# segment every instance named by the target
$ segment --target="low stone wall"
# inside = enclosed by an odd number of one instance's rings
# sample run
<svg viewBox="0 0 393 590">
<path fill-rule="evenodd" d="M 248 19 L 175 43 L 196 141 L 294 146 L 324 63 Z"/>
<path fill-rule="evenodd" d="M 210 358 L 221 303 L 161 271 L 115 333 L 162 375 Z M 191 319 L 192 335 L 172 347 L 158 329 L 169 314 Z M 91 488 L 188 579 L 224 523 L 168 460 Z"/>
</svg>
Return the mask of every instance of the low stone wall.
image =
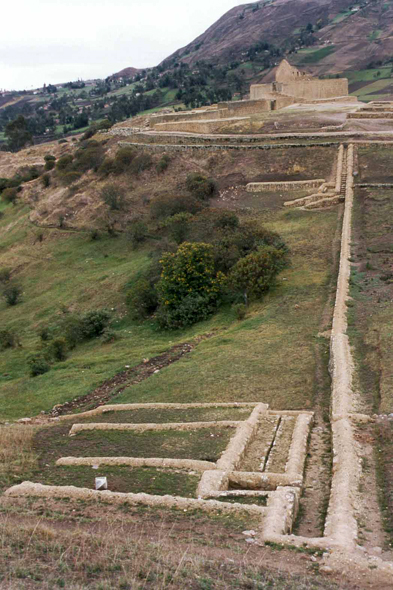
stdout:
<svg viewBox="0 0 393 590">
<path fill-rule="evenodd" d="M 158 131 L 176 131 L 194 133 L 218 133 L 223 126 L 230 124 L 249 121 L 251 117 L 238 117 L 214 119 L 211 117 L 207 120 L 202 120 L 180 121 L 156 124 L 154 125 L 154 129 Z"/>
<path fill-rule="evenodd" d="M 87 501 L 95 501 L 99 503 L 117 504 L 118 505 L 127 504 L 136 506 L 143 505 L 168 508 L 181 510 L 194 509 L 198 509 L 210 513 L 241 513 L 252 514 L 256 516 L 264 517 L 266 513 L 266 508 L 260 506 L 237 503 L 228 503 L 215 500 L 209 500 L 186 498 L 166 495 L 162 496 L 153 495 L 142 493 L 137 494 L 106 491 L 98 491 L 85 488 L 80 488 L 73 486 L 50 486 L 29 482 L 23 482 L 6 490 L 5 496 L 16 497 L 66 498 Z"/>
<path fill-rule="evenodd" d="M 167 152 L 186 152 L 191 150 L 208 151 L 223 151 L 262 150 L 285 149 L 293 148 L 296 149 L 303 149 L 304 145 L 300 143 L 296 144 L 285 143 L 281 144 L 279 143 L 275 144 L 256 144 L 252 145 L 236 144 L 227 144 L 223 145 L 219 144 L 208 145 L 202 144 L 183 144 L 179 145 L 175 144 L 143 144 L 143 149 L 158 153 Z M 335 142 L 316 142 L 307 144 L 307 148 L 318 147 L 329 148 L 338 144 Z M 124 147 L 128 146 L 132 147 L 141 148 L 141 144 L 132 142 L 119 142 L 119 147 Z"/>
<path fill-rule="evenodd" d="M 209 470 L 214 470 L 217 468 L 216 464 L 211 462 L 198 460 L 186 459 L 160 458 L 145 458 L 123 457 L 63 457 L 56 461 L 56 466 L 92 466 L 96 465 L 115 466 L 144 467 L 148 467 L 172 469 L 179 469 L 194 470 L 202 472 Z"/>
<path fill-rule="evenodd" d="M 312 179 L 314 180 L 293 181 L 271 182 L 251 183 L 247 184 L 246 188 L 247 192 L 255 192 L 274 191 L 278 190 L 287 191 L 297 189 L 308 189 L 319 188 L 321 184 L 325 183 L 325 179 Z"/>
<path fill-rule="evenodd" d="M 372 111 L 368 112 L 362 111 L 357 111 L 359 112 L 352 113 L 348 113 L 347 117 L 350 119 L 392 119 L 393 117 L 393 112 L 376 112 Z"/>
</svg>

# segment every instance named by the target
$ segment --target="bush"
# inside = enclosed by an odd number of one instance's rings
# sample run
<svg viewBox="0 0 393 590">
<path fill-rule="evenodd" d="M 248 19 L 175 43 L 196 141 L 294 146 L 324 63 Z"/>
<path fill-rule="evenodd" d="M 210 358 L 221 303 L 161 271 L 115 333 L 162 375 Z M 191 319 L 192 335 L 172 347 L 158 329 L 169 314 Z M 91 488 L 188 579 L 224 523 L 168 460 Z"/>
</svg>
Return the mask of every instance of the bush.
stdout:
<svg viewBox="0 0 393 590">
<path fill-rule="evenodd" d="M 108 344 L 112 343 L 118 339 L 118 334 L 113 329 L 109 328 L 105 328 L 101 336 L 101 342 L 104 344 Z"/>
<path fill-rule="evenodd" d="M 158 162 L 156 166 L 156 169 L 159 174 L 164 172 L 168 167 L 171 160 L 170 156 L 166 154 L 164 154 L 160 160 Z"/>
<path fill-rule="evenodd" d="M 51 332 L 48 326 L 45 326 L 41 327 L 38 333 L 40 338 L 42 342 L 46 342 L 50 340 L 52 336 Z"/>
<path fill-rule="evenodd" d="M 83 339 L 91 339 L 100 336 L 104 331 L 110 320 L 110 314 L 105 310 L 95 310 L 86 313 L 82 315 L 80 320 L 81 332 Z"/>
<path fill-rule="evenodd" d="M 245 319 L 247 310 L 247 308 L 245 304 L 240 303 L 234 305 L 233 308 L 234 311 L 238 320 L 242 320 Z"/>
<path fill-rule="evenodd" d="M 56 164 L 56 170 L 60 172 L 64 172 L 71 169 L 73 161 L 73 157 L 70 153 L 59 158 Z"/>
<path fill-rule="evenodd" d="M 170 237 L 178 244 L 184 242 L 188 234 L 190 221 L 193 216 L 189 213 L 183 212 L 175 215 L 171 217 L 166 220 L 164 225 L 168 228 Z"/>
<path fill-rule="evenodd" d="M 120 211 L 124 208 L 125 200 L 125 192 L 123 188 L 115 184 L 106 184 L 101 191 L 101 198 L 109 207 L 112 210 Z"/>
<path fill-rule="evenodd" d="M 150 316 L 157 309 L 158 303 L 158 296 L 153 283 L 146 278 L 139 278 L 132 286 L 127 293 L 126 302 L 128 308 L 131 316 L 135 319 L 144 319 Z"/>
<path fill-rule="evenodd" d="M 243 294 L 246 304 L 249 297 L 257 298 L 261 297 L 274 283 L 276 276 L 286 266 L 286 255 L 283 250 L 279 250 L 271 246 L 263 246 L 258 251 L 252 253 L 238 261 L 232 270 L 230 277 L 230 283 L 233 289 L 238 292 Z"/>
<path fill-rule="evenodd" d="M 207 319 L 214 311 L 216 307 L 209 297 L 205 297 L 199 294 L 189 294 L 177 306 L 170 309 L 161 306 L 157 315 L 157 321 L 161 328 L 166 329 L 176 329 L 189 326 L 199 321 Z"/>
<path fill-rule="evenodd" d="M 20 344 L 18 337 L 10 330 L 8 329 L 0 329 L 0 351 L 5 350 L 10 348 L 14 348 Z"/>
<path fill-rule="evenodd" d="M 193 197 L 180 196 L 162 195 L 153 200 L 150 205 L 150 213 L 152 218 L 157 219 L 163 219 L 184 212 L 194 214 L 201 210 L 203 205 Z"/>
<path fill-rule="evenodd" d="M 72 170 L 66 172 L 59 175 L 59 178 L 61 182 L 64 186 L 69 186 L 80 180 L 82 173 Z"/>
<path fill-rule="evenodd" d="M 110 314 L 105 310 L 94 310 L 81 315 L 75 314 L 66 314 L 57 326 L 57 331 L 66 342 L 69 348 L 74 348 L 81 342 L 100 336 L 108 325 L 110 318 Z"/>
<path fill-rule="evenodd" d="M 18 191 L 17 192 L 17 188 L 7 188 L 2 191 L 1 195 L 2 199 L 5 203 L 11 203 L 14 205 L 16 204 Z"/>
<path fill-rule="evenodd" d="M 202 200 L 207 200 L 213 196 L 217 193 L 217 184 L 215 180 L 211 178 L 208 178 L 199 173 L 192 173 L 187 176 L 186 184 L 187 190 L 196 198 Z"/>
<path fill-rule="evenodd" d="M 219 229 L 228 230 L 234 230 L 239 227 L 240 223 L 239 217 L 234 213 L 230 211 L 220 211 L 216 217 L 214 222 L 214 226 Z"/>
<path fill-rule="evenodd" d="M 98 169 L 98 174 L 105 177 L 109 176 L 111 174 L 116 172 L 116 167 L 114 159 L 109 158 L 105 158 L 102 163 Z"/>
<path fill-rule="evenodd" d="M 42 184 L 44 188 L 45 188 L 49 187 L 50 183 L 50 175 L 48 173 L 44 173 L 42 177 Z"/>
<path fill-rule="evenodd" d="M 0 270 L 0 283 L 4 283 L 2 284 L 9 282 L 11 278 L 11 269 L 7 268 L 3 268 L 1 269 Z"/>
<path fill-rule="evenodd" d="M 41 355 L 36 355 L 29 359 L 30 375 L 33 377 L 41 375 L 49 371 L 50 370 L 50 366 L 47 360 Z"/>
<path fill-rule="evenodd" d="M 4 299 L 5 297 L 6 303 L 10 306 L 14 306 L 18 303 L 20 302 L 21 297 L 22 293 L 22 289 L 17 285 L 9 285 L 4 289 L 3 294 Z"/>
<path fill-rule="evenodd" d="M 127 147 L 123 147 L 118 150 L 115 157 L 114 162 L 114 169 L 116 174 L 121 174 L 125 172 L 130 166 L 137 154 L 137 151 L 133 148 Z"/>
<path fill-rule="evenodd" d="M 152 164 L 153 164 L 153 160 L 150 154 L 144 153 L 134 158 L 130 166 L 130 171 L 135 174 L 138 174 L 150 168 L 151 168 Z"/>
<path fill-rule="evenodd" d="M 158 321 L 162 327 L 180 327 L 207 317 L 215 308 L 220 292 L 224 276 L 215 272 L 214 264 L 213 249 L 211 245 L 202 243 L 189 243 L 185 242 L 178 249 L 176 253 L 166 253 L 160 262 L 162 267 L 161 278 L 157 286 L 160 306 Z"/>
<path fill-rule="evenodd" d="M 99 143 L 95 141 L 89 141 L 82 147 L 76 152 L 75 157 L 73 164 L 73 168 L 78 171 L 83 173 L 91 169 L 98 170 L 104 159 L 104 150 L 103 146 Z"/>
<path fill-rule="evenodd" d="M 54 360 L 59 362 L 64 361 L 67 357 L 67 348 L 68 350 L 67 341 L 63 338 L 59 337 L 52 340 L 48 350 L 49 354 Z"/>
<path fill-rule="evenodd" d="M 90 240 L 92 241 L 96 241 L 100 239 L 102 237 L 97 229 L 93 229 L 90 234 Z"/>
<path fill-rule="evenodd" d="M 128 236 L 131 242 L 133 247 L 136 248 L 137 246 L 145 241 L 148 235 L 148 227 L 143 221 L 139 220 L 132 223 L 128 232 Z"/>
</svg>

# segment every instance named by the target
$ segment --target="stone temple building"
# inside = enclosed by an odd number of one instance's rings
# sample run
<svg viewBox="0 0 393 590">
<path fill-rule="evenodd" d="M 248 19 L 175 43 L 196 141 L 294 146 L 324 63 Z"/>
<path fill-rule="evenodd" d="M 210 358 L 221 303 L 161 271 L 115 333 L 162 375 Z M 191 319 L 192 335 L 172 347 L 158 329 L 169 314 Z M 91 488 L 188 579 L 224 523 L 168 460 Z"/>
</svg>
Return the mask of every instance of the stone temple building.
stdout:
<svg viewBox="0 0 393 590">
<path fill-rule="evenodd" d="M 357 101 L 356 97 L 348 96 L 348 80 L 343 78 L 320 80 L 291 66 L 285 58 L 276 69 L 274 81 L 270 83 L 250 85 L 250 98 L 245 100 L 225 102 L 191 111 L 161 114 L 152 117 L 149 126 L 157 131 L 179 131 L 195 133 L 216 133 L 226 125 L 236 123 L 246 124 L 250 117 L 267 111 L 275 111 L 298 103 L 343 102 L 352 102 Z"/>
<path fill-rule="evenodd" d="M 334 98 L 337 99 L 348 100 L 348 80 L 345 78 L 329 79 L 321 80 L 313 77 L 309 74 L 300 71 L 296 68 L 290 65 L 288 61 L 284 59 L 277 68 L 275 75 L 275 81 L 267 84 L 255 84 L 250 86 L 250 100 L 278 100 L 278 105 L 281 103 L 280 98 L 290 98 L 294 102 L 303 102 L 325 100 Z"/>
</svg>

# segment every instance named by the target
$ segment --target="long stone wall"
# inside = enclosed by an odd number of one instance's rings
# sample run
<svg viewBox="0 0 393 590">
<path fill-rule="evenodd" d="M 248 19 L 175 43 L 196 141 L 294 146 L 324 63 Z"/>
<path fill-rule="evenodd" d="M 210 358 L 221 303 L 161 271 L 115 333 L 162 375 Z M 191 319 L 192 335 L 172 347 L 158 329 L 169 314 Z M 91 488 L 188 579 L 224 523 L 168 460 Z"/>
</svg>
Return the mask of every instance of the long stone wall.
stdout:
<svg viewBox="0 0 393 590">
<path fill-rule="evenodd" d="M 333 97 L 340 97 L 348 95 L 348 80 L 344 78 L 338 78 L 340 79 L 318 80 L 304 80 L 282 84 L 282 92 L 283 94 L 299 98 L 315 100 L 316 99 L 323 99 Z"/>
</svg>

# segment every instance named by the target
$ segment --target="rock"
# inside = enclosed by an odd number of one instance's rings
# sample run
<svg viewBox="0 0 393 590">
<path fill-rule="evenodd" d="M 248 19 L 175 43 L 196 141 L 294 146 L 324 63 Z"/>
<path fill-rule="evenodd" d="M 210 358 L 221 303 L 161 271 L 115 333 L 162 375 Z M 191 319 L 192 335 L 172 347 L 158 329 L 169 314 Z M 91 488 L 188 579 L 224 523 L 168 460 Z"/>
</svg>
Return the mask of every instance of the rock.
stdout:
<svg viewBox="0 0 393 590">
<path fill-rule="evenodd" d="M 24 418 L 22 418 L 17 421 L 18 423 L 25 424 L 32 422 L 32 419 L 28 417 Z"/>
<path fill-rule="evenodd" d="M 245 539 L 246 542 L 250 544 L 252 544 L 256 543 L 256 540 L 253 538 L 249 537 Z"/>
<path fill-rule="evenodd" d="M 375 546 L 377 547 L 373 547 L 372 550 L 373 553 L 378 555 L 382 554 L 382 549 L 383 548 Z"/>
<path fill-rule="evenodd" d="M 319 571 L 327 574 L 331 574 L 333 571 L 333 570 L 330 566 L 324 565 L 319 568 Z"/>
<path fill-rule="evenodd" d="M 246 530 L 241 533 L 247 537 L 253 537 L 257 535 L 256 531 L 252 530 Z"/>
</svg>

